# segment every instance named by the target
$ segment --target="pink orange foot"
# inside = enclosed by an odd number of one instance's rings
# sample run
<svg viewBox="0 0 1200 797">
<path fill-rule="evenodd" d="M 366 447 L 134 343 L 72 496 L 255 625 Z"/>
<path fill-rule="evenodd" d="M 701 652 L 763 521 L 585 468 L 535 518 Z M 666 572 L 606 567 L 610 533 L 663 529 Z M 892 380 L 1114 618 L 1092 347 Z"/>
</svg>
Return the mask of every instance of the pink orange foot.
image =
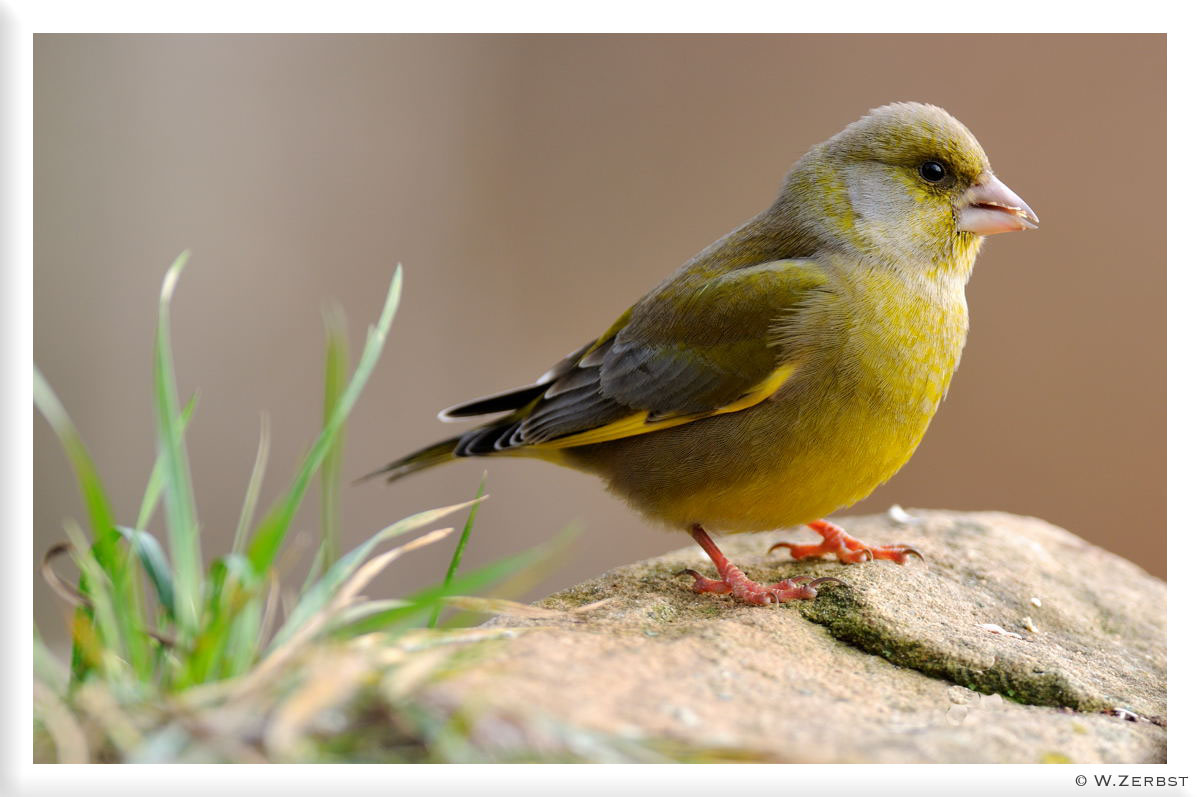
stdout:
<svg viewBox="0 0 1200 797">
<path fill-rule="evenodd" d="M 914 555 L 924 560 L 924 556 L 917 549 L 905 544 L 870 546 L 851 536 L 838 526 L 823 520 L 817 520 L 807 525 L 823 537 L 821 544 L 805 545 L 786 543 L 778 543 L 772 546 L 768 552 L 773 551 L 778 548 L 787 548 L 794 559 L 801 559 L 820 556 L 826 553 L 833 553 L 843 563 L 858 563 L 878 559 L 887 559 L 903 564 L 909 555 Z"/>
<path fill-rule="evenodd" d="M 844 584 L 839 579 L 828 577 L 813 579 L 791 578 L 769 585 L 761 584 L 750 579 L 724 556 L 703 528 L 697 524 L 691 528 L 691 535 L 710 557 L 716 566 L 720 579 L 710 579 L 691 569 L 686 569 L 678 573 L 691 575 L 694 579 L 692 590 L 699 593 L 731 594 L 736 600 L 755 605 L 782 603 L 798 599 L 810 599 L 817 596 L 816 586 L 825 583 Z"/>
</svg>

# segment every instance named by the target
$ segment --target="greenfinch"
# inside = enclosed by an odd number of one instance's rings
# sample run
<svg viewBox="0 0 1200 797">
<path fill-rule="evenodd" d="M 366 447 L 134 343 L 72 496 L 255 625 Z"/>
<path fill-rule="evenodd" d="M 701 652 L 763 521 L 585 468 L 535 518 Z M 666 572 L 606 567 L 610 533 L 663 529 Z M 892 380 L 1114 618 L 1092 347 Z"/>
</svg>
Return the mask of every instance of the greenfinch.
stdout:
<svg viewBox="0 0 1200 797">
<path fill-rule="evenodd" d="M 695 592 L 729 593 L 738 600 L 757 605 L 814 597 L 823 579 L 792 578 L 773 584 L 756 583 L 725 558 L 706 531 L 742 532 L 808 525 L 823 541 L 809 545 L 785 545 L 797 559 L 832 553 L 845 563 L 885 558 L 902 564 L 916 550 L 906 545 L 870 546 L 820 518 L 866 497 L 908 461 L 945 396 L 969 330 L 965 288 L 985 235 L 1036 228 L 1038 218 L 1029 206 L 994 175 L 984 151 L 966 127 L 940 107 L 899 102 L 875 109 L 805 154 L 791 169 L 774 204 L 689 260 L 617 319 L 604 333 L 583 345 L 530 385 L 445 409 L 443 421 L 503 414 L 379 469 L 392 480 L 461 457 L 532 457 L 598 475 L 620 496 L 650 518 L 691 533 L 716 565 L 716 580 L 689 570 Z"/>
</svg>

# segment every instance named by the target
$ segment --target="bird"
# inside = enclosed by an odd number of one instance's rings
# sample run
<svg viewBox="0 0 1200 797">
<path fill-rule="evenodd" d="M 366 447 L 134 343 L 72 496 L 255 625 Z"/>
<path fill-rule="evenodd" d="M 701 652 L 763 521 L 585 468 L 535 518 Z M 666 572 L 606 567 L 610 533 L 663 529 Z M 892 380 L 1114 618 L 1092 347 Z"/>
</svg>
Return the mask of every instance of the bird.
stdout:
<svg viewBox="0 0 1200 797">
<path fill-rule="evenodd" d="M 531 457 L 596 475 L 615 493 L 651 520 L 688 532 L 714 563 L 717 579 L 686 569 L 696 593 L 728 594 L 737 601 L 759 606 L 813 597 L 834 578 L 791 578 L 772 584 L 756 583 L 724 556 L 708 532 L 751 532 L 807 526 L 822 538 L 817 544 L 780 543 L 796 560 L 832 554 L 845 563 L 925 557 L 910 545 L 868 545 L 823 518 L 864 498 L 909 461 L 949 387 L 968 334 L 965 288 L 985 236 L 1037 228 L 1040 220 L 1028 204 L 996 177 L 982 147 L 968 128 L 939 106 L 902 101 L 875 108 L 802 156 L 788 172 L 772 205 L 698 253 L 622 314 L 608 329 L 557 363 L 531 384 L 449 407 L 438 414 L 442 421 L 475 420 L 479 425 L 396 460 L 372 473 L 393 480 L 460 458 Z"/>
</svg>

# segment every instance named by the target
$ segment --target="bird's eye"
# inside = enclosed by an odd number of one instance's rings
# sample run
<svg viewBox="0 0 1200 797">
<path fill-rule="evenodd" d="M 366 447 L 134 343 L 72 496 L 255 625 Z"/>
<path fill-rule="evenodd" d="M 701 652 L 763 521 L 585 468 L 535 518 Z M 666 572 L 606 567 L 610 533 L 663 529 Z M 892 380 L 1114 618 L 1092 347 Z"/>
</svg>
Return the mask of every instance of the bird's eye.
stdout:
<svg viewBox="0 0 1200 797">
<path fill-rule="evenodd" d="M 947 169 L 943 163 L 935 160 L 923 162 L 919 168 L 919 175 L 926 181 L 930 183 L 938 183 L 945 179 L 947 175 Z"/>
</svg>

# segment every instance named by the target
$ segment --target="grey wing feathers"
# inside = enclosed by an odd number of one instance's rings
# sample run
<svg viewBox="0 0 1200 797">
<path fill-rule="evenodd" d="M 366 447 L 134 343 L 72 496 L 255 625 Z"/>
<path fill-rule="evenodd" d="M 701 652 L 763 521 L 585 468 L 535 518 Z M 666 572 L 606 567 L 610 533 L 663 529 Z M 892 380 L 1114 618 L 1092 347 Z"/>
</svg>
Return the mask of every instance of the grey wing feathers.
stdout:
<svg viewBox="0 0 1200 797">
<path fill-rule="evenodd" d="M 648 420 L 710 411 L 734 400 L 770 371 L 770 364 L 743 363 L 739 371 L 726 370 L 683 347 L 646 345 L 621 341 L 619 335 L 557 378 L 528 409 L 466 434 L 454 452 L 460 456 L 482 455 L 525 445 L 542 443 L 618 421 L 642 410 L 650 413 Z"/>
<path fill-rule="evenodd" d="M 675 295 L 650 295 L 627 313 L 610 334 L 566 357 L 533 385 L 443 411 L 443 419 L 507 410 L 511 413 L 461 436 L 454 453 L 459 456 L 483 455 L 546 442 L 593 429 L 645 412 L 647 421 L 687 415 L 702 416 L 734 403 L 769 376 L 777 366 L 777 353 L 770 340 L 769 329 L 778 313 L 790 312 L 823 283 L 823 277 L 803 260 L 772 261 L 714 277 L 695 290 L 683 305 Z M 678 320 L 682 317 L 705 322 L 684 327 Z"/>
<path fill-rule="evenodd" d="M 606 394 L 618 397 L 629 406 L 652 411 L 658 417 L 707 411 L 735 399 L 741 391 L 741 380 L 732 383 L 729 378 L 738 376 L 710 361 L 697 351 L 675 345 L 651 345 L 622 342 L 619 338 L 603 370 L 602 389 Z M 734 384 L 731 390 L 721 390 L 727 384 Z"/>
</svg>

